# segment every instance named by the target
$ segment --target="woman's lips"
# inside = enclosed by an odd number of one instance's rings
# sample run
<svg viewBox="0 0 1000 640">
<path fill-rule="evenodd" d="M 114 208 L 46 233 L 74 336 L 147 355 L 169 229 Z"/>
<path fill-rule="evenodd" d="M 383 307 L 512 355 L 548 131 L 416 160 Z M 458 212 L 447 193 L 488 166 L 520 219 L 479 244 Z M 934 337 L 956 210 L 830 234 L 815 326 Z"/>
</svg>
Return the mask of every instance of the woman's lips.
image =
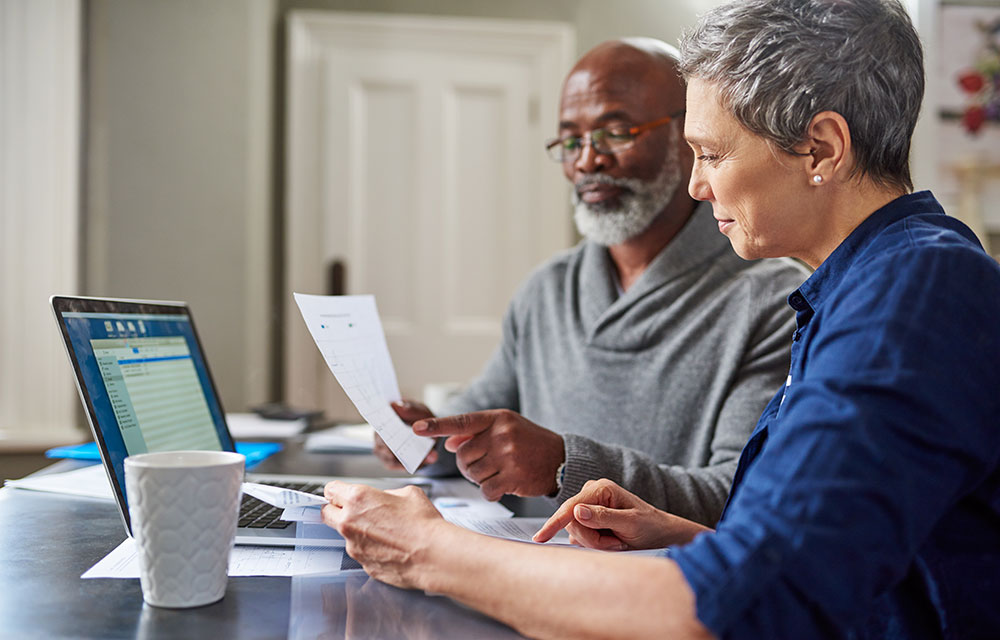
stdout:
<svg viewBox="0 0 1000 640">
<path fill-rule="evenodd" d="M 721 233 L 725 234 L 728 228 L 729 228 L 735 224 L 735 221 L 731 219 L 717 219 L 719 230 Z"/>
</svg>

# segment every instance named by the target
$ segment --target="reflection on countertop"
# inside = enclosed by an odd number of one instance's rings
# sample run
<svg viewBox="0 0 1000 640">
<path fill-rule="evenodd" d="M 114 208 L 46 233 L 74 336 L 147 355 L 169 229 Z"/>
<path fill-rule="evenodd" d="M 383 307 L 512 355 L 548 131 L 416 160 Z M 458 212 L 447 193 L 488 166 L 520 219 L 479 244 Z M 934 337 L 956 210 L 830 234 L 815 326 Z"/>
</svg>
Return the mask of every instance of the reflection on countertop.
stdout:
<svg viewBox="0 0 1000 640">
<path fill-rule="evenodd" d="M 420 591 L 404 590 L 381 583 L 360 572 L 349 574 L 292 578 L 288 639 L 293 640 L 338 640 L 342 639 L 431 640 L 460 639 L 503 640 L 524 637 L 508 627 L 443 596 L 430 596 Z"/>
</svg>

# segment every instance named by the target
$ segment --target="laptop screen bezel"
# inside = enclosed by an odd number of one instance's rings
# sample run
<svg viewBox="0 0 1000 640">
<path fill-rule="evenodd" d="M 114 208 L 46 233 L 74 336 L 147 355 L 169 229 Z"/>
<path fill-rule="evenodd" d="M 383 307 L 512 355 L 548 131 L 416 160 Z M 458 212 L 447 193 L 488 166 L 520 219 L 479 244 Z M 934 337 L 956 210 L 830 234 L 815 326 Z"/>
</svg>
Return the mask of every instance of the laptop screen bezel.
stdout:
<svg viewBox="0 0 1000 640">
<path fill-rule="evenodd" d="M 81 313 L 148 315 L 183 315 L 190 325 L 194 343 L 189 347 L 197 350 L 200 362 L 203 367 L 211 395 L 217 405 L 222 425 L 216 424 L 223 451 L 235 451 L 234 442 L 225 420 L 225 412 L 192 315 L 186 303 L 177 301 L 102 298 L 56 295 L 51 297 L 50 301 L 65 349 L 73 368 L 75 381 L 91 430 L 100 453 L 101 459 L 113 491 L 119 511 L 127 532 L 131 537 L 132 531 L 125 492 L 119 481 L 102 428 L 99 426 L 96 408 L 84 380 L 84 373 L 78 360 L 64 315 L 66 313 Z"/>
</svg>

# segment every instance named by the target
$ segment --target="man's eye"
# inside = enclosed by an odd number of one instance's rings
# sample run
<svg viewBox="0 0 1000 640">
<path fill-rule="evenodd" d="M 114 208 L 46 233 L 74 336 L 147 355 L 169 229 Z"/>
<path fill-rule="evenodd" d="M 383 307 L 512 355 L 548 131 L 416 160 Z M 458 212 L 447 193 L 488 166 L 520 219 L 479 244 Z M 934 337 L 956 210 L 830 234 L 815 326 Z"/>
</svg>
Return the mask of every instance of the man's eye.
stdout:
<svg viewBox="0 0 1000 640">
<path fill-rule="evenodd" d="M 607 138 L 612 141 L 619 142 L 628 141 L 633 138 L 632 134 L 627 131 L 623 131 L 607 130 L 606 133 Z"/>
<path fill-rule="evenodd" d="M 712 164 L 717 163 L 719 159 L 719 155 L 707 154 L 703 154 L 696 157 L 699 161 L 706 162 Z"/>
<path fill-rule="evenodd" d="M 567 151 L 575 151 L 580 147 L 581 139 L 580 137 L 571 137 L 569 138 L 565 138 L 562 142 L 562 148 Z"/>
</svg>

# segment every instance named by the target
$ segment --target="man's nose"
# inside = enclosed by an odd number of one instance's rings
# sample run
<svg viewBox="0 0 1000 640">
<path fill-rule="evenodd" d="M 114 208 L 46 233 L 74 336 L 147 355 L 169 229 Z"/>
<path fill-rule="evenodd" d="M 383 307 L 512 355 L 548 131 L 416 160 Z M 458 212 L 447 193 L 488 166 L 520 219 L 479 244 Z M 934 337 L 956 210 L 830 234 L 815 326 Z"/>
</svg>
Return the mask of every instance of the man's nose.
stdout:
<svg viewBox="0 0 1000 640">
<path fill-rule="evenodd" d="M 574 163 L 574 169 L 579 172 L 584 173 L 593 173 L 609 168 L 612 158 L 611 154 L 601 153 L 595 150 L 592 140 L 588 136 L 581 141 L 582 146 L 578 157 Z"/>
</svg>

